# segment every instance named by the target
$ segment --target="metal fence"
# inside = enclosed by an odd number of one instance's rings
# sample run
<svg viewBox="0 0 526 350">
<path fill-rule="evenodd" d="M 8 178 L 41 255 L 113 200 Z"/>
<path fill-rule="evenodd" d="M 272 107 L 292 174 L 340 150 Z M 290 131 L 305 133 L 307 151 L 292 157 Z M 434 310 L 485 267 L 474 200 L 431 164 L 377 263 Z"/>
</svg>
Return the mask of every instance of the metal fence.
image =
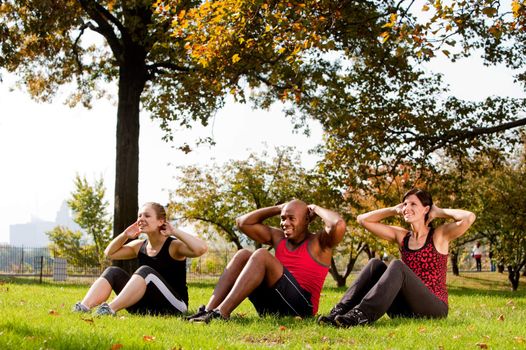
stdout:
<svg viewBox="0 0 526 350">
<path fill-rule="evenodd" d="M 82 264 L 75 265 L 60 257 L 56 256 L 52 250 L 48 248 L 17 247 L 6 245 L 0 247 L 0 276 L 8 276 L 48 282 L 52 281 L 78 283 L 91 283 L 101 274 L 105 267 Z M 236 251 L 232 250 L 209 250 L 205 255 L 198 258 L 187 259 L 187 281 L 197 281 L 216 280 L 220 275 Z"/>
</svg>

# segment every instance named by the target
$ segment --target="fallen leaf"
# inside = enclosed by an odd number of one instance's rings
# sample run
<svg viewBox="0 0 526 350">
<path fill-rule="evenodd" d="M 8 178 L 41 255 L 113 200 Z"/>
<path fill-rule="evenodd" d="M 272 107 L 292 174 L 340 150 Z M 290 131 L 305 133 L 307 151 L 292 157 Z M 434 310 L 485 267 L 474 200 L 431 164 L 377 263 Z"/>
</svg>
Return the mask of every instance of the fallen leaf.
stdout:
<svg viewBox="0 0 526 350">
<path fill-rule="evenodd" d="M 443 345 L 439 345 L 438 348 L 440 350 L 444 350 L 444 346 Z"/>
<path fill-rule="evenodd" d="M 51 315 L 58 316 L 59 314 L 58 312 L 54 310 L 51 310 L 47 313 Z"/>
<path fill-rule="evenodd" d="M 525 338 L 521 336 L 518 336 L 514 337 L 514 339 L 517 343 L 522 344 L 522 343 L 526 343 L 526 338 Z"/>
<path fill-rule="evenodd" d="M 115 344 L 114 343 L 111 347 L 111 350 L 117 350 L 123 348 L 123 345 L 119 343 Z"/>
<path fill-rule="evenodd" d="M 505 321 L 503 320 L 505 319 L 503 314 L 502 314 L 498 316 L 497 320 L 501 321 Z"/>
<path fill-rule="evenodd" d="M 490 338 L 490 336 L 486 335 L 484 335 L 483 338 L 486 338 L 484 339 L 489 340 Z"/>
<path fill-rule="evenodd" d="M 387 336 L 390 338 L 394 338 L 396 334 L 395 332 L 390 332 Z"/>
<path fill-rule="evenodd" d="M 420 327 L 422 328 L 419 328 L 418 332 L 420 333 L 424 333 L 428 330 L 424 327 Z"/>
<path fill-rule="evenodd" d="M 288 328 L 284 326 L 280 326 L 279 329 L 280 331 L 284 331 Z"/>
<path fill-rule="evenodd" d="M 460 338 L 462 336 L 458 335 L 454 335 L 453 338 L 454 340 L 455 338 L 455 340 Z"/>
<path fill-rule="evenodd" d="M 515 304 L 513 300 L 508 300 L 506 304 L 508 306 L 514 306 Z"/>
<path fill-rule="evenodd" d="M 488 345 L 485 343 L 476 343 L 477 346 L 481 349 L 488 349 Z"/>
<path fill-rule="evenodd" d="M 94 323 L 94 322 L 93 318 L 82 318 L 83 321 L 90 323 Z"/>
<path fill-rule="evenodd" d="M 295 316 L 294 319 L 297 320 L 303 320 L 303 318 L 299 316 Z"/>
<path fill-rule="evenodd" d="M 321 340 L 323 341 L 321 342 L 325 342 L 329 341 L 329 338 L 327 336 L 323 336 Z"/>
<path fill-rule="evenodd" d="M 155 339 L 155 337 L 153 336 L 144 335 L 143 337 L 143 341 L 148 342 L 154 341 Z"/>
</svg>

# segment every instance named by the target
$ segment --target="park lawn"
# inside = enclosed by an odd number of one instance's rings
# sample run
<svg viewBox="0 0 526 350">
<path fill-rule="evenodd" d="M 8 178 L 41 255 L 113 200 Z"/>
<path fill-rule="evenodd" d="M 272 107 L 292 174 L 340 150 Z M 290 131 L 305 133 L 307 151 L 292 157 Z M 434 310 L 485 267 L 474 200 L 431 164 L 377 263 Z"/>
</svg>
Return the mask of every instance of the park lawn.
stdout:
<svg viewBox="0 0 526 350">
<path fill-rule="evenodd" d="M 463 273 L 460 277 L 448 276 L 450 296 L 450 313 L 448 318 L 440 320 L 390 319 L 385 316 L 373 325 L 348 329 L 338 329 L 333 327 L 316 325 L 315 319 L 278 318 L 274 317 L 259 318 L 250 303 L 245 301 L 234 313 L 230 321 L 215 321 L 208 325 L 189 323 L 178 317 L 133 316 L 122 310 L 117 317 L 97 317 L 75 314 L 70 311 L 72 305 L 81 298 L 87 289 L 87 285 L 53 284 L 36 284 L 10 279 L 0 279 L 0 349 L 221 349 L 266 348 L 270 347 L 299 349 L 526 349 L 526 283 L 522 282 L 517 292 L 510 292 L 505 274 L 484 273 Z M 206 302 L 213 289 L 213 283 L 191 283 L 189 287 L 191 312 Z M 320 312 L 327 313 L 345 290 L 335 288 L 329 277 L 321 299 Z"/>
</svg>

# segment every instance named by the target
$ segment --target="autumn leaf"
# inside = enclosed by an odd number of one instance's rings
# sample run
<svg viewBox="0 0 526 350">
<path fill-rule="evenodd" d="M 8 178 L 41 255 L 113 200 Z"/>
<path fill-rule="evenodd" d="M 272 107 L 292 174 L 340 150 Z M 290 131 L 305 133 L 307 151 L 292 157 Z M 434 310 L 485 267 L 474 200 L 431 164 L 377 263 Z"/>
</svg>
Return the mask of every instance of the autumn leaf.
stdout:
<svg viewBox="0 0 526 350">
<path fill-rule="evenodd" d="M 516 336 L 515 338 L 514 336 L 514 339 L 517 343 L 521 344 L 526 343 L 526 338 L 525 338 L 521 336 Z"/>
<path fill-rule="evenodd" d="M 234 54 L 232 57 L 232 61 L 233 63 L 237 63 L 241 59 L 238 54 Z"/>
<path fill-rule="evenodd" d="M 424 5 L 421 10 L 423 12 L 425 12 L 429 10 L 429 6 L 428 5 Z"/>
<path fill-rule="evenodd" d="M 88 323 L 94 323 L 94 322 L 93 318 L 82 318 L 82 320 Z"/>
<path fill-rule="evenodd" d="M 381 39 L 382 38 L 381 42 L 384 43 L 388 40 L 390 36 L 389 32 L 384 32 L 380 34 Z"/>
<path fill-rule="evenodd" d="M 519 1 L 517 0 L 513 0 L 511 6 L 513 15 L 515 18 L 519 17 L 519 12 L 521 8 L 521 5 Z"/>
<path fill-rule="evenodd" d="M 284 331 L 288 328 L 286 327 L 282 325 L 282 326 L 279 327 L 280 332 L 281 331 Z"/>
<path fill-rule="evenodd" d="M 59 316 L 59 313 L 55 310 L 51 310 L 47 313 L 50 315 Z"/>
<path fill-rule="evenodd" d="M 502 314 L 498 316 L 497 320 L 501 321 L 505 321 L 503 320 L 505 319 L 503 314 Z"/>
<path fill-rule="evenodd" d="M 123 345 L 119 343 L 115 344 L 112 344 L 111 349 L 112 350 L 117 350 L 123 348 Z"/>
<path fill-rule="evenodd" d="M 143 337 L 143 341 L 148 342 L 154 341 L 155 339 L 155 337 L 154 336 L 144 335 Z"/>
<path fill-rule="evenodd" d="M 489 17 L 491 17 L 495 16 L 496 13 L 497 15 L 497 9 L 492 7 L 488 7 L 483 9 L 482 12 Z"/>
<path fill-rule="evenodd" d="M 506 306 L 514 306 L 515 304 L 513 300 L 509 300 L 506 304 Z"/>
<path fill-rule="evenodd" d="M 487 344 L 485 343 L 480 343 L 480 342 L 476 344 L 480 349 L 487 349 L 489 348 Z"/>
</svg>

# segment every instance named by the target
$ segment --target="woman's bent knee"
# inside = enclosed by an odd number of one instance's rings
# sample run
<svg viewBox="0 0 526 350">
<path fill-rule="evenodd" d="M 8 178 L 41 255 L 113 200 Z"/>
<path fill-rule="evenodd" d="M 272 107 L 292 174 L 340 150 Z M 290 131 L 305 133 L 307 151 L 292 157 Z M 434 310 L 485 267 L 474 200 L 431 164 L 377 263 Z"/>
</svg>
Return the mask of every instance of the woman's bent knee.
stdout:
<svg viewBox="0 0 526 350">
<path fill-rule="evenodd" d="M 144 279 L 150 274 L 156 274 L 156 272 L 154 269 L 147 265 L 144 265 L 140 267 L 134 272 L 134 275 L 137 275 L 143 278 Z"/>
</svg>

